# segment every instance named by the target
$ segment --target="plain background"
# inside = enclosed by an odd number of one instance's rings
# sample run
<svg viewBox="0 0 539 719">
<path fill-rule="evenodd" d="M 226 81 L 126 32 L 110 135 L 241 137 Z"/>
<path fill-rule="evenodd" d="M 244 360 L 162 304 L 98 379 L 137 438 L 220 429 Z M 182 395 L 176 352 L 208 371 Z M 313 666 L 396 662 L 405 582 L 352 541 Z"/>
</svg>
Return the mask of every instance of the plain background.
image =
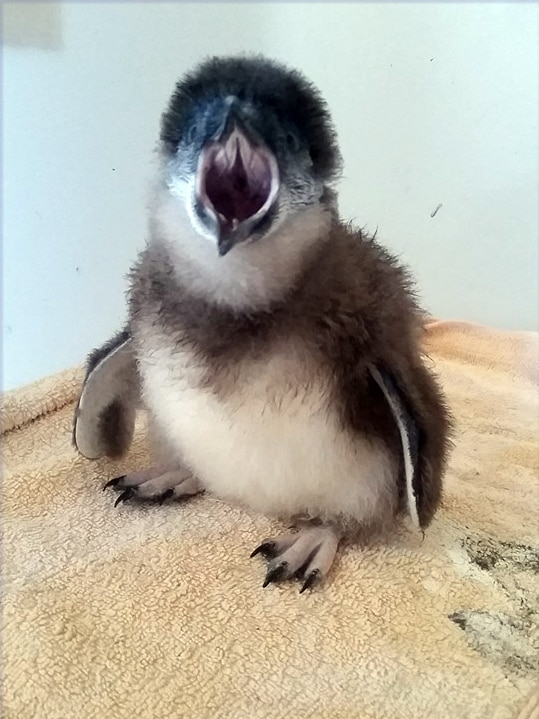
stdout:
<svg viewBox="0 0 539 719">
<path fill-rule="evenodd" d="M 413 268 L 426 309 L 438 317 L 467 319 L 502 328 L 535 330 L 538 326 L 537 5 L 531 4 L 242 3 L 21 4 L 4 6 L 3 93 L 3 387 L 12 388 L 82 361 L 89 350 L 119 328 L 125 316 L 125 273 L 145 240 L 147 187 L 161 114 L 178 77 L 207 55 L 258 50 L 302 69 L 322 90 L 332 109 L 346 164 L 339 197 L 342 215 L 369 230 Z"/>
</svg>

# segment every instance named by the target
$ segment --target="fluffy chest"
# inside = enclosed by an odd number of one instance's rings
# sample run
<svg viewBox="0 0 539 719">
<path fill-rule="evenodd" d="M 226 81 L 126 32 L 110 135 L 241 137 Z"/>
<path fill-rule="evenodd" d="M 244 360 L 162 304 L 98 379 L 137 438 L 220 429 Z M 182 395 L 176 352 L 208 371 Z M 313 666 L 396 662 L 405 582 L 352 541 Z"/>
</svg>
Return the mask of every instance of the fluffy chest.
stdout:
<svg viewBox="0 0 539 719">
<path fill-rule="evenodd" d="M 156 424 L 177 456 L 191 468 L 205 487 L 219 496 L 239 502 L 259 511 L 288 515 L 302 513 L 329 518 L 342 514 L 363 521 L 387 509 L 393 501 L 394 467 L 382 446 L 365 438 L 354 436 L 343 427 L 334 405 L 331 373 L 325 373 L 309 358 L 289 347 L 283 347 L 260 360 L 245 359 L 230 371 L 224 370 L 213 382 L 195 352 L 185 349 L 179 351 L 161 339 L 151 350 L 143 353 L 141 363 L 145 402 Z"/>
</svg>

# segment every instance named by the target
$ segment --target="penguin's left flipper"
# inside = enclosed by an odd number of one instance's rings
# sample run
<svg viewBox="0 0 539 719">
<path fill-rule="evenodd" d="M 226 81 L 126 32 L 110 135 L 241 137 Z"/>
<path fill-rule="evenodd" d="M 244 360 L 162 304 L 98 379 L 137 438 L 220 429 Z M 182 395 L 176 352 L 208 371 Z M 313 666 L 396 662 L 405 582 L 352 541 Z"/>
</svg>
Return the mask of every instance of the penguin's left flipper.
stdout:
<svg viewBox="0 0 539 719">
<path fill-rule="evenodd" d="M 116 335 L 101 347 L 95 349 L 89 356 L 86 366 L 86 373 L 82 386 L 74 417 L 72 436 L 73 444 L 80 454 L 89 459 L 97 459 L 104 456 L 117 458 L 125 454 L 131 443 L 133 436 L 137 409 L 140 405 L 140 385 L 136 362 L 132 347 L 132 340 L 128 331 L 124 330 Z"/>
<path fill-rule="evenodd" d="M 401 441 L 404 472 L 406 483 L 406 501 L 408 514 L 415 528 L 422 529 L 430 521 L 430 517 L 425 517 L 425 512 L 422 506 L 422 499 L 424 495 L 423 482 L 428 482 L 433 485 L 431 493 L 435 494 L 434 503 L 438 502 L 440 478 L 436 476 L 429 477 L 430 472 L 425 472 L 421 454 L 421 438 L 423 433 L 417 418 L 410 403 L 410 399 L 400 385 L 395 375 L 386 368 L 372 364 L 369 368 L 372 377 L 378 385 L 389 405 L 398 428 Z"/>
</svg>

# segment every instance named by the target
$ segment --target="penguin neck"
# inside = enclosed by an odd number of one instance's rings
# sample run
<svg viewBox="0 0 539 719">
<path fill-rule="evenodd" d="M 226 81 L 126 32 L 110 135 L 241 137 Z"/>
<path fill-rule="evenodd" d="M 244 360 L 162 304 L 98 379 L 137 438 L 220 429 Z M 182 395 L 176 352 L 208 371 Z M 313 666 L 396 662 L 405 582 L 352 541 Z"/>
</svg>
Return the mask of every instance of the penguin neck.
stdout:
<svg viewBox="0 0 539 719">
<path fill-rule="evenodd" d="M 177 200 L 167 193 L 161 195 L 154 210 L 150 224 L 150 252 L 153 245 L 165 249 L 177 280 L 187 293 L 205 301 L 236 312 L 249 313 L 267 311 L 273 306 L 281 303 L 294 291 L 303 273 L 317 251 L 328 239 L 332 216 L 326 205 L 317 205 L 306 208 L 285 219 L 274 232 L 255 242 L 239 244 L 224 256 L 219 256 L 215 244 L 200 236 L 192 226 L 185 210 Z"/>
</svg>

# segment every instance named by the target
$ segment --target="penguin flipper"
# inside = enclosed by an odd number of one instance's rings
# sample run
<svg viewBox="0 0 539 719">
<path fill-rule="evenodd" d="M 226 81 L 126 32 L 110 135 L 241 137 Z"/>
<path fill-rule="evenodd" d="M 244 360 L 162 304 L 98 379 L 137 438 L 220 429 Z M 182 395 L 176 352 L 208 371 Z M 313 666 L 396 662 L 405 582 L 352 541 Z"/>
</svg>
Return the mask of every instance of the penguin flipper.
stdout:
<svg viewBox="0 0 539 719">
<path fill-rule="evenodd" d="M 132 339 L 126 329 L 118 333 L 102 346 L 93 350 L 88 357 L 85 376 L 78 401 L 73 422 L 72 441 L 78 452 L 88 459 L 97 459 L 104 456 L 117 458 L 125 454 L 131 443 L 133 436 L 137 409 L 140 405 L 140 385 Z"/>
</svg>

